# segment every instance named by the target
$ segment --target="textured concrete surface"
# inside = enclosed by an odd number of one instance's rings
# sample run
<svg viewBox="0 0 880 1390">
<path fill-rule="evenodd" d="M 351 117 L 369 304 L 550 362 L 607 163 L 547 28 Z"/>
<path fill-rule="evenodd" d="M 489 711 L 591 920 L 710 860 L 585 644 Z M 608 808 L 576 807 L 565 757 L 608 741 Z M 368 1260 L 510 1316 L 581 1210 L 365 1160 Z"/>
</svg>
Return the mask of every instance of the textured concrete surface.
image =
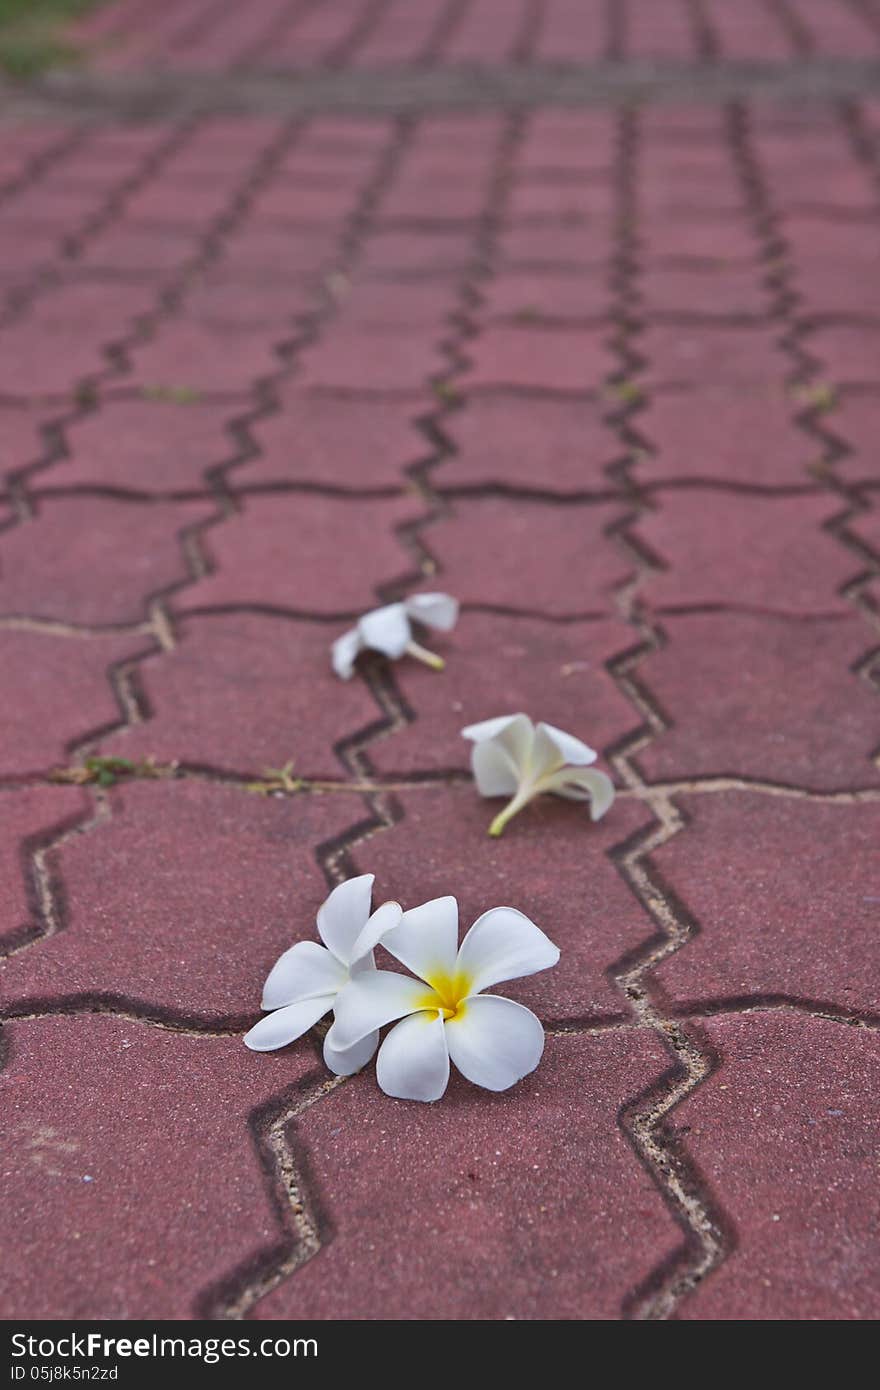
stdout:
<svg viewBox="0 0 880 1390">
<path fill-rule="evenodd" d="M 5 676 L 0 727 L 1 1313 L 7 1317 L 857 1320 L 880 1316 L 876 1173 L 880 550 L 878 217 L 880 6 L 869 0 L 251 0 L 115 1 L 79 24 L 88 66 L 0 98 L 0 663 Z M 369 1071 L 338 1083 L 322 1068 L 319 1030 L 278 1053 L 253 1055 L 241 1045 L 272 961 L 292 941 L 309 937 L 327 887 L 361 871 L 405 905 L 456 892 L 465 924 L 499 901 L 526 910 L 563 949 L 559 968 L 508 987 L 543 1018 L 549 1039 L 539 1071 L 501 1097 L 456 1080 L 434 1108 L 388 1100 Z M 597 826 L 576 805 L 546 798 L 524 810 L 498 842 L 485 835 L 494 810 L 470 782 L 463 724 L 522 708 L 595 745 L 620 794 Z M 459 627 L 437 640 L 446 672 L 368 657 L 346 685 L 330 674 L 329 644 L 365 608 L 438 587 L 463 601 Z"/>
</svg>

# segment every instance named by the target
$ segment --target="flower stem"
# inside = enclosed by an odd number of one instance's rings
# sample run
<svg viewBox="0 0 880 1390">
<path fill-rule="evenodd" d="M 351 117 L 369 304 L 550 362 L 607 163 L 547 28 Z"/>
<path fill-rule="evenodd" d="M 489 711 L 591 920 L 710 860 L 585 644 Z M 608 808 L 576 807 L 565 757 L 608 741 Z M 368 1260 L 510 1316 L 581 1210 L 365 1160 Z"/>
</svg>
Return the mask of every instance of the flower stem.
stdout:
<svg viewBox="0 0 880 1390">
<path fill-rule="evenodd" d="M 488 831 L 489 835 L 496 838 L 500 836 L 508 823 L 527 803 L 531 798 L 532 793 L 521 787 L 511 800 L 493 820 Z"/>
<path fill-rule="evenodd" d="M 437 671 L 442 671 L 445 667 L 445 660 L 414 641 L 410 641 L 406 648 L 407 653 Z"/>
</svg>

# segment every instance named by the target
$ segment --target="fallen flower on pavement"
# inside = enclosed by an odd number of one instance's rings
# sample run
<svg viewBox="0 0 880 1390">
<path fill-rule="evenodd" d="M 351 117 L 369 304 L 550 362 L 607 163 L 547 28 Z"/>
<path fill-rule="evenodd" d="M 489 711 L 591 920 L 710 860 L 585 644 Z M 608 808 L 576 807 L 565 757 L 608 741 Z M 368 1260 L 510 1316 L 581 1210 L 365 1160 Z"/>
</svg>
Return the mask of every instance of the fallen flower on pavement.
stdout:
<svg viewBox="0 0 880 1390">
<path fill-rule="evenodd" d="M 596 752 L 578 739 L 546 723 L 533 724 L 527 715 L 521 713 L 488 720 L 463 728 L 462 736 L 473 741 L 472 770 L 479 792 L 485 797 L 509 796 L 511 800 L 490 825 L 489 835 L 500 836 L 509 821 L 534 797 L 546 792 L 568 799 L 589 801 L 591 819 L 596 822 L 608 811 L 615 797 L 614 785 L 607 775 L 590 767 L 597 759 Z"/>
<path fill-rule="evenodd" d="M 445 663 L 442 658 L 424 648 L 412 636 L 412 622 L 441 631 L 450 631 L 457 622 L 459 607 L 457 600 L 445 593 L 426 593 L 414 595 L 403 601 L 372 610 L 360 618 L 356 626 L 339 637 L 332 645 L 332 663 L 335 673 L 342 679 L 350 679 L 354 672 L 355 661 L 360 652 L 367 649 L 379 651 L 391 659 L 397 659 L 404 655 L 410 655 L 437 670 L 443 670 Z"/>
<path fill-rule="evenodd" d="M 558 963 L 559 950 L 534 923 L 513 907 L 494 907 L 475 922 L 458 948 L 458 905 L 455 897 L 443 897 L 409 910 L 382 938 L 382 946 L 420 978 L 379 970 L 356 974 L 334 1000 L 335 1020 L 327 1038 L 336 1054 L 348 1054 L 387 1023 L 399 1020 L 380 1046 L 376 1076 L 382 1090 L 396 1098 L 434 1102 L 446 1091 L 451 1061 L 468 1080 L 491 1091 L 504 1091 L 536 1068 L 543 1053 L 544 1035 L 541 1023 L 529 1009 L 507 998 L 482 993 L 500 982 L 542 971 Z"/>
<path fill-rule="evenodd" d="M 402 918 L 402 910 L 398 903 L 386 902 L 370 915 L 374 874 L 365 874 L 342 883 L 333 889 L 317 913 L 317 928 L 324 945 L 311 941 L 298 942 L 281 955 L 267 977 L 263 990 L 262 1009 L 272 1011 L 245 1034 L 244 1043 L 253 1051 L 270 1051 L 284 1046 L 297 1039 L 333 1008 L 338 993 L 352 980 L 376 973 L 373 948 L 382 935 Z M 327 1066 L 337 1074 L 348 1075 L 358 1070 L 370 1060 L 378 1044 L 378 1031 L 361 1035 L 349 1050 L 336 1050 L 325 1038 L 324 1057 Z"/>
</svg>

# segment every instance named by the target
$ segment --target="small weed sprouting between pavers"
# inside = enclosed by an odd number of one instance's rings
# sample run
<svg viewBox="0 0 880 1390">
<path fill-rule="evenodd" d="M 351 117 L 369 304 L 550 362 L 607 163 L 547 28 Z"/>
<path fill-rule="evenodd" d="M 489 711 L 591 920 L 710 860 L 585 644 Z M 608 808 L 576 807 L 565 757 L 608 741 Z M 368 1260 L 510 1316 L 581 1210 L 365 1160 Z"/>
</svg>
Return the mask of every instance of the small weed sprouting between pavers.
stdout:
<svg viewBox="0 0 880 1390">
<path fill-rule="evenodd" d="M 837 399 L 834 386 L 828 383 L 818 383 L 814 385 L 799 385 L 794 387 L 791 392 L 791 399 L 801 405 L 823 412 L 831 411 L 837 403 Z"/>
<path fill-rule="evenodd" d="M 91 382 L 83 382 L 78 384 L 74 391 L 74 400 L 76 405 L 83 409 L 90 409 L 96 407 L 98 403 L 98 395 L 96 387 Z"/>
<path fill-rule="evenodd" d="M 460 392 L 454 383 L 446 380 L 440 380 L 433 383 L 432 388 L 436 397 L 441 401 L 448 404 L 458 403 L 462 398 Z"/>
<path fill-rule="evenodd" d="M 264 769 L 261 779 L 246 784 L 246 789 L 251 792 L 262 795 L 270 795 L 279 793 L 292 794 L 304 789 L 308 785 L 303 779 L 293 776 L 293 761 L 291 760 L 279 769 L 270 768 Z"/>
<path fill-rule="evenodd" d="M 201 393 L 195 388 L 187 386 L 178 386 L 159 384 L 143 386 L 142 395 L 146 400 L 184 405 L 198 403 L 201 399 Z"/>
<path fill-rule="evenodd" d="M 119 757 L 94 756 L 86 758 L 82 764 L 70 767 L 53 768 L 48 776 L 51 782 L 78 785 L 94 784 L 103 787 L 110 787 L 123 780 L 152 780 L 176 776 L 178 763 L 160 764 L 152 757 L 137 761 Z"/>
<path fill-rule="evenodd" d="M 632 404 L 642 399 L 643 389 L 638 382 L 629 379 L 625 379 L 607 386 L 605 394 L 610 398 L 624 404 Z"/>
</svg>

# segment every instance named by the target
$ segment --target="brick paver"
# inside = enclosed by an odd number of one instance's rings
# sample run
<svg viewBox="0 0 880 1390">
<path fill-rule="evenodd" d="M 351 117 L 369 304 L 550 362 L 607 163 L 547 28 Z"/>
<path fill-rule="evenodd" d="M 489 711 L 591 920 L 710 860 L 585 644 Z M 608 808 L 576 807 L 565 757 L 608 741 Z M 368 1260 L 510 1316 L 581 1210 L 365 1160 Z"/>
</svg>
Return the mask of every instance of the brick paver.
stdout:
<svg viewBox="0 0 880 1390">
<path fill-rule="evenodd" d="M 0 157 L 0 661 L 6 674 L 0 744 L 0 1089 L 3 1093 L 0 1310 L 7 1318 L 870 1319 L 880 1312 L 876 1193 L 878 718 L 880 311 L 876 288 L 880 104 L 869 98 L 701 100 L 707 82 L 755 72 L 861 74 L 880 46 L 880 13 L 873 3 L 773 0 L 515 0 L 256 0 L 248 6 L 113 0 L 75 26 L 96 81 L 168 79 L 272 85 L 271 70 L 339 83 L 350 109 L 168 115 L 5 124 Z M 500 1097 L 455 1078 L 443 1102 L 425 1108 L 384 1097 L 371 1070 L 329 1086 L 316 1032 L 272 1055 L 243 1048 L 268 967 L 312 926 L 328 886 L 363 871 L 406 906 L 453 891 L 466 923 L 501 901 L 525 910 L 563 949 L 559 967 L 508 986 L 548 1027 L 541 1068 Z M 497 841 L 485 835 L 496 805 L 475 794 L 462 725 L 522 709 L 595 745 L 619 795 L 601 823 L 558 798 L 532 803 Z M 365 609 L 437 588 L 462 601 L 459 626 L 436 640 L 446 671 L 368 657 L 348 684 L 332 676 L 329 644 Z M 476 75 L 528 77 L 558 63 L 588 65 L 597 85 L 563 109 L 553 88 L 514 110 Z M 645 79 L 681 82 L 680 99 L 599 105 L 602 81 Z M 424 110 L 367 109 L 379 83 L 433 82 Z M 440 109 L 465 78 L 474 103 Z"/>
</svg>

